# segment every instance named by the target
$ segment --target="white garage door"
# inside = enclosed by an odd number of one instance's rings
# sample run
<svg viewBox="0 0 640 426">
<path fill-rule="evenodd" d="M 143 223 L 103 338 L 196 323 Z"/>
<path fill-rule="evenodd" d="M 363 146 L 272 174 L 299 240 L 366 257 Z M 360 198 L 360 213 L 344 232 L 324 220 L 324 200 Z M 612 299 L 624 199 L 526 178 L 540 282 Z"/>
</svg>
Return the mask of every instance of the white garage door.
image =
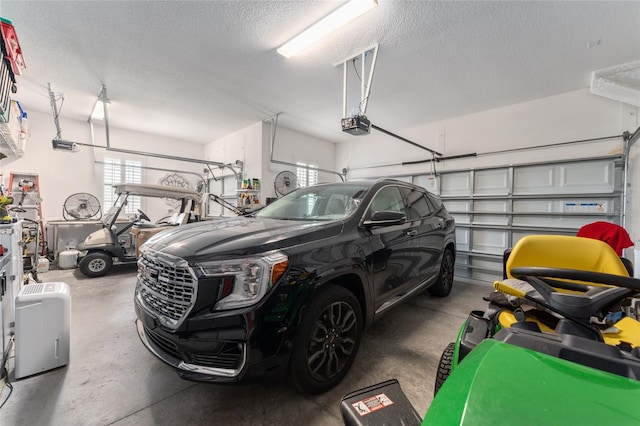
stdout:
<svg viewBox="0 0 640 426">
<path fill-rule="evenodd" d="M 619 224 L 622 216 L 622 159 L 618 156 L 604 158 L 459 171 L 440 173 L 439 180 L 439 192 L 447 208 L 456 218 L 458 252 L 456 262 L 456 276 L 492 281 L 502 277 L 502 256 L 505 250 L 513 246 L 522 236 L 530 234 L 556 234 L 575 235 L 581 226 L 596 221 L 607 221 Z M 425 186 L 425 177 L 415 177 L 414 181 Z"/>
</svg>

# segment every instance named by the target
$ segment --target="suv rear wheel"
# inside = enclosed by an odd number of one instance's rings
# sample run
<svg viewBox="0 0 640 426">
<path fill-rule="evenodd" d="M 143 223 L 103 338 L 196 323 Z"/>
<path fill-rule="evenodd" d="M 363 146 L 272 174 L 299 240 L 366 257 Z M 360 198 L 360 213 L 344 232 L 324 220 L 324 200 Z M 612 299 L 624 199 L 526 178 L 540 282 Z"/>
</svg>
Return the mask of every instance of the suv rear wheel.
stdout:
<svg viewBox="0 0 640 426">
<path fill-rule="evenodd" d="M 363 318 L 360 305 L 356 297 L 347 289 L 333 285 L 327 285 L 316 293 L 307 308 L 297 333 L 292 352 L 289 370 L 289 379 L 300 392 L 315 394 L 329 390 L 339 383 L 344 377 L 353 363 L 359 347 L 363 328 Z"/>
<path fill-rule="evenodd" d="M 432 286 L 428 288 L 429 293 L 434 296 L 441 297 L 449 296 L 452 288 L 454 271 L 454 253 L 449 249 L 444 249 L 443 256 L 439 276 L 437 282 Z"/>
</svg>

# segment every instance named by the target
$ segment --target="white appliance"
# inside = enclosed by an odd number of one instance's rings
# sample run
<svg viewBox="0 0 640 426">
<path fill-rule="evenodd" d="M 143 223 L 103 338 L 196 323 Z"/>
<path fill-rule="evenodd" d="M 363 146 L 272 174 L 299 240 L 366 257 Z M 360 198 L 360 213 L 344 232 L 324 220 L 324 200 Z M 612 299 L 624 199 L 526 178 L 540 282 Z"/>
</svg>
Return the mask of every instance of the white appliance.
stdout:
<svg viewBox="0 0 640 426">
<path fill-rule="evenodd" d="M 66 283 L 58 282 L 25 285 L 21 290 L 15 300 L 15 368 L 14 373 L 16 379 L 39 373 L 68 364 L 70 348 L 70 315 L 71 307 L 70 288 Z"/>
</svg>

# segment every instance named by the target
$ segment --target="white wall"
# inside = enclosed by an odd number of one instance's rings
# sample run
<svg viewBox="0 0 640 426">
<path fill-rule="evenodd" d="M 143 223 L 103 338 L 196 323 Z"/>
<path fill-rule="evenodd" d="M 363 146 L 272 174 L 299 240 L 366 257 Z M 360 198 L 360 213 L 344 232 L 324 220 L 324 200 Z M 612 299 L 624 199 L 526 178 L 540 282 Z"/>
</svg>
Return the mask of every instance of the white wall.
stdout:
<svg viewBox="0 0 640 426">
<path fill-rule="evenodd" d="M 293 164 L 301 163 L 315 166 L 320 169 L 340 172 L 336 168 L 336 144 L 278 126 L 273 145 L 273 160 Z M 270 162 L 271 144 L 271 122 L 264 122 L 263 135 L 263 149 L 265 153 L 263 167 L 263 178 L 268 188 L 268 197 L 275 197 L 275 191 L 273 185 L 274 179 L 278 173 L 285 170 L 296 171 L 296 166 Z M 340 177 L 334 174 L 320 171 L 318 177 L 318 182 L 332 182 L 341 181 Z"/>
<path fill-rule="evenodd" d="M 62 207 L 66 198 L 73 193 L 86 192 L 94 195 L 102 201 L 102 167 L 94 161 L 101 161 L 105 156 L 142 161 L 143 166 L 202 173 L 203 165 L 180 161 L 155 158 L 142 155 L 122 154 L 97 148 L 81 147 L 79 152 L 72 153 L 53 150 L 51 141 L 56 135 L 56 129 L 52 115 L 28 111 L 31 135 L 27 143 L 24 156 L 17 158 L 7 158 L 0 160 L 0 169 L 4 183 L 8 186 L 10 173 L 33 173 L 39 175 L 40 190 L 42 199 L 43 217 L 48 220 L 62 217 Z M 111 128 L 110 133 L 111 147 L 115 148 L 191 158 L 202 158 L 203 145 L 152 135 Z M 88 123 L 61 118 L 60 123 L 63 139 L 83 143 L 91 143 L 91 133 Z M 165 215 L 169 207 L 158 199 L 155 203 L 143 204 L 143 208 L 154 220 Z M 158 184 L 158 179 L 173 172 L 163 171 L 143 170 L 143 183 Z M 95 145 L 106 146 L 104 126 L 95 126 Z M 198 176 L 183 174 L 195 188 Z"/>
<path fill-rule="evenodd" d="M 280 171 L 287 170 L 295 171 L 295 167 L 290 165 L 277 164 L 270 162 L 271 152 L 271 123 L 261 121 L 210 143 L 205 146 L 205 158 L 225 163 L 234 163 L 238 160 L 244 161 L 244 173 L 243 178 L 259 179 L 261 183 L 261 202 L 266 203 L 267 198 L 276 196 L 273 185 L 275 177 Z M 329 170 L 334 170 L 336 150 L 335 144 L 278 126 L 274 146 L 273 159 L 288 163 L 294 163 L 301 162 Z M 224 177 L 224 182 L 212 182 L 211 192 L 231 196 L 238 184 L 229 171 L 215 172 L 216 178 Z M 320 172 L 318 181 L 335 181 L 341 179 L 331 174 Z M 212 215 L 219 215 L 219 210 L 216 206 L 212 206 Z M 235 203 L 231 197 L 226 200 Z"/>
<path fill-rule="evenodd" d="M 237 160 L 244 163 L 244 178 L 261 178 L 262 156 L 263 156 L 261 143 L 262 137 L 262 123 L 259 122 L 219 139 L 209 143 L 204 148 L 205 159 L 227 164 L 235 164 Z M 214 170 L 214 175 L 218 178 L 225 176 L 231 176 L 232 174 L 228 169 Z M 226 192 L 236 188 L 224 188 Z"/>
</svg>

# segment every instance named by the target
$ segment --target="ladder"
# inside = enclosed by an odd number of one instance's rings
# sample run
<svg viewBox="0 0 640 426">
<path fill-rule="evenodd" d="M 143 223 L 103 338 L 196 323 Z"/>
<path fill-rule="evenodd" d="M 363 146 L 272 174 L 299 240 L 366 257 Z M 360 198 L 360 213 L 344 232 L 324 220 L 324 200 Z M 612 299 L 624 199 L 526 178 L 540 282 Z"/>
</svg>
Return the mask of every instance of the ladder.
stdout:
<svg viewBox="0 0 640 426">
<path fill-rule="evenodd" d="M 7 207 L 10 213 L 23 219 L 22 235 L 23 253 L 23 267 L 25 273 L 32 272 L 33 276 L 37 279 L 37 268 L 39 255 L 46 256 L 46 251 L 44 227 L 42 212 L 42 199 L 40 195 L 40 186 L 38 174 L 28 173 L 11 172 L 7 189 L 7 195 L 13 197 L 13 204 Z"/>
</svg>

